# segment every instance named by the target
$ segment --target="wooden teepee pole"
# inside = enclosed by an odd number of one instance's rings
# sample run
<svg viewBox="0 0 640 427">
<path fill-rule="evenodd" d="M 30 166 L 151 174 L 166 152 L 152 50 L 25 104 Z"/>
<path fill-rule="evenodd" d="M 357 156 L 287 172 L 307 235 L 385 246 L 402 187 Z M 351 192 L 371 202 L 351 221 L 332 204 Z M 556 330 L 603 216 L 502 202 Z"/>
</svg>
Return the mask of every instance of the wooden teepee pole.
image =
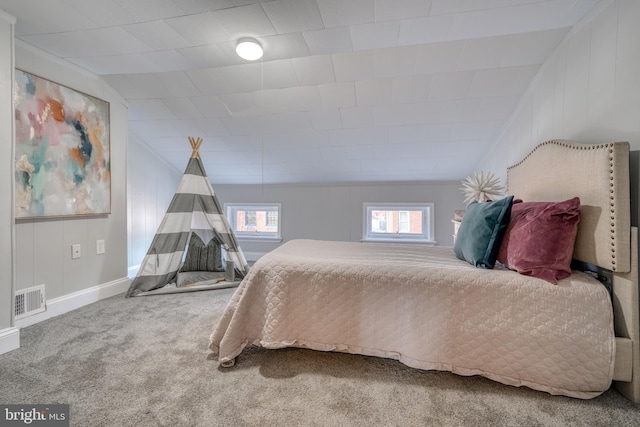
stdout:
<svg viewBox="0 0 640 427">
<path fill-rule="evenodd" d="M 200 156 L 198 151 L 203 141 L 202 138 L 198 137 L 197 139 L 193 137 L 188 137 L 191 146 L 193 151 L 192 150 L 191 158 L 200 158 Z"/>
</svg>

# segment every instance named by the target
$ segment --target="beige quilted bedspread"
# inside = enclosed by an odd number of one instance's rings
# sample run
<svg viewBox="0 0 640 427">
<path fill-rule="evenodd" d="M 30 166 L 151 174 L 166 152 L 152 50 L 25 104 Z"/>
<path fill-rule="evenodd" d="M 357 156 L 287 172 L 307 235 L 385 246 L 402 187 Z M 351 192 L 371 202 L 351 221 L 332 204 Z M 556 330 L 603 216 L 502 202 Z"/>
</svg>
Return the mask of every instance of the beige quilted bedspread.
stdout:
<svg viewBox="0 0 640 427">
<path fill-rule="evenodd" d="M 265 255 L 253 267 L 235 292 L 211 337 L 210 349 L 217 354 L 221 364 L 230 365 L 247 344 L 277 349 L 290 346 L 329 351 L 337 351 L 396 359 L 413 368 L 450 371 L 462 375 L 480 375 L 507 384 L 580 398 L 592 398 L 607 390 L 612 380 L 615 351 L 612 308 L 607 290 L 593 278 L 577 272 L 555 285 L 502 269 L 488 270 L 478 269 L 456 258 L 451 248 L 369 243 L 294 240 Z"/>
</svg>

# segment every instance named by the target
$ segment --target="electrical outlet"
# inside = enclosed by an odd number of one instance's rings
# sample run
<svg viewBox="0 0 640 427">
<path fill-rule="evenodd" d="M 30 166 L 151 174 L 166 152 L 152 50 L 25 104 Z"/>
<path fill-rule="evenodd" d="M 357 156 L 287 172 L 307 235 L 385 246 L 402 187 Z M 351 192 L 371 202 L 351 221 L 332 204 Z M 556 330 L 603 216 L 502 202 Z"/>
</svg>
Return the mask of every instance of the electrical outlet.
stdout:
<svg viewBox="0 0 640 427">
<path fill-rule="evenodd" d="M 81 254 L 81 245 L 79 244 L 73 244 L 72 247 L 72 259 L 75 259 L 80 258 Z"/>
<path fill-rule="evenodd" d="M 96 253 L 97 255 L 104 254 L 105 252 L 105 241 L 102 239 L 96 241 Z"/>
</svg>

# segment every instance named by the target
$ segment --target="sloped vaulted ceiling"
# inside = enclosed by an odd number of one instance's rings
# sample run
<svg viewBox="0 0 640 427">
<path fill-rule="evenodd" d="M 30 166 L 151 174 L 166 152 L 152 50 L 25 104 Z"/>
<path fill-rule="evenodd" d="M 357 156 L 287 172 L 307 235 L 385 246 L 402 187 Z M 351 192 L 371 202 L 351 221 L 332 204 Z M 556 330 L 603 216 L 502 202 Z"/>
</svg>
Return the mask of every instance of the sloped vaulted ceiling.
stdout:
<svg viewBox="0 0 640 427">
<path fill-rule="evenodd" d="M 508 119 L 540 67 L 574 25 L 597 4 L 598 0 L 51 0 L 0 0 L 0 7 L 17 18 L 15 37 L 102 77 L 129 102 L 130 136 L 141 140 L 181 173 L 191 153 L 187 135 L 204 138 L 201 154 L 212 183 L 336 182 L 461 179 L 468 175 Z M 264 47 L 264 58 L 255 62 L 246 62 L 235 55 L 235 43 L 242 37 L 256 37 Z"/>
</svg>

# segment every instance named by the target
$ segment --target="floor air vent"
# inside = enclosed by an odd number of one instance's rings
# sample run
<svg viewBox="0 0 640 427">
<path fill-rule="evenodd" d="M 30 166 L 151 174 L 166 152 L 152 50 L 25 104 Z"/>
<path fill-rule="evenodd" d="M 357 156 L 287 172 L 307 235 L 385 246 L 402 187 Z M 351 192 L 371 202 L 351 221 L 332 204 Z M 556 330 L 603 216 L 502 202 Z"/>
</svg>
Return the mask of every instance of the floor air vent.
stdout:
<svg viewBox="0 0 640 427">
<path fill-rule="evenodd" d="M 17 320 L 46 310 L 45 297 L 45 285 L 39 285 L 37 286 L 16 291 L 14 310 L 14 319 Z"/>
</svg>

